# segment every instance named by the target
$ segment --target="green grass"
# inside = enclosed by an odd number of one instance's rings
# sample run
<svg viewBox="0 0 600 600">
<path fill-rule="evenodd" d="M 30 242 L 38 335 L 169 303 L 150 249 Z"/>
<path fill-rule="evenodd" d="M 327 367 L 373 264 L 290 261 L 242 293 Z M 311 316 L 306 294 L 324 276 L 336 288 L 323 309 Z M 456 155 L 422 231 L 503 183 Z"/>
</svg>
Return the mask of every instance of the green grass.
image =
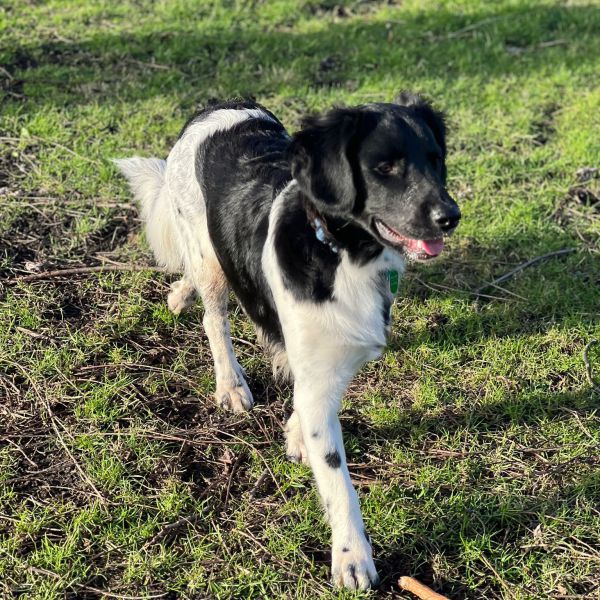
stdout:
<svg viewBox="0 0 600 600">
<path fill-rule="evenodd" d="M 232 331 L 258 405 L 249 415 L 232 416 L 215 409 L 210 355 L 201 324 L 201 307 L 178 319 L 168 313 L 165 301 L 169 278 L 155 271 L 91 273 L 19 283 L 13 279 L 30 272 L 114 263 L 151 264 L 126 187 L 108 159 L 135 154 L 164 156 L 193 109 L 211 99 L 253 94 L 294 130 L 302 114 L 331 106 L 390 99 L 402 88 L 423 92 L 448 113 L 450 128 L 449 188 L 462 207 L 464 219 L 443 260 L 429 268 L 411 267 L 395 306 L 393 335 L 383 359 L 367 365 L 349 388 L 342 417 L 351 472 L 358 488 L 383 585 L 364 597 L 398 598 L 397 577 L 410 573 L 454 599 L 598 598 L 600 563 L 600 397 L 586 379 L 583 352 L 589 341 L 600 338 L 599 176 L 578 183 L 577 169 L 600 166 L 600 95 L 598 91 L 600 8 L 592 2 L 539 0 L 483 2 L 465 0 L 209 2 L 6 1 L 0 11 L 0 596 L 30 598 L 352 598 L 329 587 L 329 536 L 307 468 L 286 463 L 281 426 L 291 407 L 291 388 L 272 383 L 268 361 L 256 344 L 253 329 L 232 301 Z M 477 297 L 473 291 L 530 259 L 563 248 L 574 251 L 542 261 Z M 589 360 L 599 374 L 600 345 L 589 348 Z M 571 188 L 584 187 L 584 203 Z"/>
</svg>

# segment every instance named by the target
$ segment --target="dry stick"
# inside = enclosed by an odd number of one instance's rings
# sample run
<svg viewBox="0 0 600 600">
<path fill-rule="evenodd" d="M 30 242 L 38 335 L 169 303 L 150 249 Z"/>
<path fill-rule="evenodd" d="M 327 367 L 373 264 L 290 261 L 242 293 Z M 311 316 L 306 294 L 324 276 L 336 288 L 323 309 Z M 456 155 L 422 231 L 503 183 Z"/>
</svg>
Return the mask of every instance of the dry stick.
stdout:
<svg viewBox="0 0 600 600">
<path fill-rule="evenodd" d="M 47 336 L 44 335 L 30 330 L 26 328 L 18 326 L 15 327 L 16 330 L 29 336 L 36 339 L 45 339 Z"/>
<path fill-rule="evenodd" d="M 428 289 L 435 292 L 439 292 L 441 290 L 445 290 L 464 293 L 476 296 L 477 297 L 483 297 L 496 300 L 507 301 L 507 299 L 503 297 L 484 294 L 480 294 L 474 291 L 457 288 L 441 284 L 435 283 L 431 283 L 429 284 L 417 277 L 413 275 L 413 279 Z"/>
<path fill-rule="evenodd" d="M 192 525 L 196 523 L 202 516 L 200 513 L 189 513 L 173 522 L 169 523 L 165 525 L 159 530 L 155 536 L 154 536 L 144 544 L 143 549 L 146 549 L 156 542 L 162 539 L 171 531 L 178 528 L 185 523 Z"/>
<path fill-rule="evenodd" d="M 156 594 L 140 596 L 134 596 L 123 594 L 119 594 L 114 592 L 108 591 L 85 585 L 78 585 L 83 591 L 87 591 L 96 593 L 109 598 L 113 598 L 119 600 L 149 600 L 163 598 L 171 594 L 169 592 L 164 592 Z"/>
<path fill-rule="evenodd" d="M 3 281 L 8 284 L 13 284 L 21 282 L 27 282 L 64 276 L 109 271 L 149 271 L 166 272 L 166 269 L 161 267 L 148 265 L 123 264 L 121 265 L 105 265 L 89 267 L 81 267 L 58 270 L 48 271 L 25 276 L 21 276 Z"/>
<path fill-rule="evenodd" d="M 504 589 L 506 593 L 506 597 L 507 597 L 511 600 L 513 600 L 515 597 L 507 583 L 504 580 L 499 574 L 493 566 L 487 559 L 484 555 L 481 555 L 480 559 L 486 567 L 490 569 L 495 576 L 498 581 Z"/>
<path fill-rule="evenodd" d="M 253 500 L 260 488 L 269 476 L 269 472 L 266 468 L 261 474 L 256 482 L 253 487 L 249 494 L 249 498 Z"/>
<path fill-rule="evenodd" d="M 225 511 L 227 507 L 230 495 L 230 492 L 233 479 L 241 463 L 244 458 L 244 453 L 240 453 L 233 464 L 230 471 L 226 488 L 226 492 L 222 510 Z"/>
<path fill-rule="evenodd" d="M 93 592 L 110 598 L 114 598 L 120 600 L 147 600 L 163 598 L 169 594 L 169 592 L 165 592 L 158 594 L 139 596 L 135 596 L 120 594 L 73 582 L 72 581 L 71 585 L 85 591 Z M 45 569 L 31 566 L 26 567 L 31 572 L 47 576 L 57 580 L 62 580 L 62 577 L 58 574 Z"/>
<path fill-rule="evenodd" d="M 598 343 L 598 340 L 592 339 L 585 347 L 583 351 L 583 360 L 585 365 L 586 371 L 586 376 L 592 388 L 596 392 L 600 392 L 600 389 L 595 383 L 593 376 L 592 366 L 589 357 L 589 350 L 593 345 Z"/>
<path fill-rule="evenodd" d="M 448 598 L 437 593 L 415 579 L 407 576 L 404 576 L 399 579 L 398 584 L 401 589 L 408 591 L 412 593 L 422 600 L 449 600 Z"/>
<path fill-rule="evenodd" d="M 487 283 L 480 287 L 475 292 L 477 296 L 481 295 L 480 292 L 490 286 L 494 286 L 507 280 L 523 270 L 536 264 L 542 261 L 553 257 L 575 252 L 577 248 L 570 248 L 566 249 L 563 249 L 545 254 L 534 258 L 519 265 L 512 270 L 491 282 Z"/>
<path fill-rule="evenodd" d="M 80 465 L 64 441 L 58 426 L 59 424 L 64 428 L 53 412 L 47 398 L 42 395 L 33 379 L 26 370 L 19 364 L 11 361 L 14 366 L 18 368 L 29 382 L 39 400 L 45 407 L 49 417 L 51 425 L 58 441 L 70 459 L 82 478 L 91 489 L 95 496 L 100 500 L 103 505 L 107 505 L 107 500 L 100 492 L 87 474 Z"/>
<path fill-rule="evenodd" d="M 85 156 L 81 155 L 70 148 L 58 142 L 53 141 L 36 135 L 29 134 L 29 137 L 40 142 L 48 144 L 63 150 L 72 155 L 82 160 L 92 164 L 99 165 L 103 164 L 100 161 L 89 158 Z"/>
<path fill-rule="evenodd" d="M 114 368 L 135 369 L 142 371 L 147 371 L 160 373 L 163 375 L 168 375 L 179 378 L 186 381 L 193 389 L 196 384 L 196 382 L 185 375 L 181 374 L 169 369 L 165 369 L 151 365 L 147 365 L 135 363 L 120 363 L 116 364 L 104 363 L 103 364 L 91 365 L 84 365 L 78 368 L 78 372 L 92 371 L 102 369 Z"/>
</svg>

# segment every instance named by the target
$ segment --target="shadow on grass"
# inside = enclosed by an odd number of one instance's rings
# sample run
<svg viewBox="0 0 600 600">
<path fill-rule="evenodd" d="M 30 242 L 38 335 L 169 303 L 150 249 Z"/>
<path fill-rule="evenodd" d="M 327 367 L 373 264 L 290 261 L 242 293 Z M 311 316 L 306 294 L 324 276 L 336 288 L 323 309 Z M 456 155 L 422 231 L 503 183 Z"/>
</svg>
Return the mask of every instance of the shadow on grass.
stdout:
<svg viewBox="0 0 600 600">
<path fill-rule="evenodd" d="M 595 65 L 600 57 L 600 44 L 594 42 L 593 34 L 600 26 L 600 9 L 594 5 L 572 6 L 537 6 L 533 3 L 496 8 L 493 3 L 481 3 L 481 9 L 466 16 L 441 7 L 416 13 L 401 13 L 402 19 L 365 23 L 355 19 L 340 19 L 319 32 L 301 32 L 283 24 L 278 28 L 267 29 L 253 23 L 252 12 L 243 15 L 232 25 L 218 26 L 205 32 L 194 30 L 194 16 L 178 28 L 148 33 L 100 33 L 79 41 L 32 41 L 4 50 L 4 66 L 14 78 L 11 85 L 45 104 L 52 105 L 144 100 L 154 95 L 183 94 L 191 105 L 206 101 L 211 93 L 226 96 L 253 94 L 263 99 L 281 89 L 282 82 L 298 89 L 313 87 L 357 89 L 366 79 L 372 84 L 388 82 L 397 72 L 403 84 L 425 76 L 446 86 L 455 84 L 458 78 L 470 78 L 484 85 L 491 78 L 532 73 L 552 73 L 562 68 L 580 72 Z"/>
<path fill-rule="evenodd" d="M 578 527 L 584 532 L 586 526 L 571 519 L 568 514 L 578 514 L 600 503 L 600 487 L 598 478 L 599 456 L 593 451 L 558 460 L 553 458 L 563 444 L 557 441 L 555 448 L 534 448 L 511 446 L 505 459 L 498 453 L 487 459 L 476 450 L 467 449 L 464 456 L 437 457 L 438 461 L 453 463 L 463 473 L 460 485 L 432 483 L 408 485 L 401 495 L 403 508 L 411 517 L 401 541 L 392 547 L 376 548 L 377 565 L 383 581 L 375 597 L 393 597 L 400 575 L 411 575 L 455 600 L 504 597 L 507 583 L 515 591 L 525 592 L 549 560 L 557 560 L 557 552 L 564 552 L 564 561 L 572 561 L 570 544 L 591 548 L 597 546 L 592 527 L 587 529 L 587 535 L 575 531 Z M 456 430 L 467 430 L 472 434 L 495 434 L 514 425 L 534 426 L 542 421 L 561 421 L 573 415 L 577 418 L 595 415 L 600 407 L 600 395 L 587 388 L 581 392 L 548 394 L 541 392 L 511 397 L 473 412 L 454 410 L 437 418 L 425 416 L 416 411 L 405 411 L 396 424 L 372 429 L 370 434 L 389 440 L 414 438 L 415 430 L 422 431 L 422 444 L 426 445 L 428 439 Z M 594 576 L 587 577 L 575 572 L 561 575 L 560 583 L 569 587 L 569 593 L 588 597 L 598 586 Z M 449 572 L 446 581 L 436 581 L 434 566 L 437 557 L 459 567 L 464 582 L 465 568 L 478 582 L 475 588 L 463 585 Z M 504 557 L 511 568 L 507 571 L 498 565 L 497 570 L 503 573 L 503 581 L 499 580 L 489 561 Z M 551 541 L 536 538 L 535 529 L 543 524 L 542 531 L 553 531 Z M 513 491 L 494 487 L 499 476 Z"/>
<path fill-rule="evenodd" d="M 415 347 L 424 342 L 447 343 L 463 345 L 475 343 L 491 335 L 501 338 L 517 334 L 540 332 L 565 323 L 592 326 L 600 321 L 597 308 L 600 265 L 596 255 L 588 250 L 570 229 L 559 230 L 549 217 L 540 214 L 539 222 L 531 224 L 532 233 L 520 233 L 511 237 L 497 237 L 492 246 L 474 245 L 458 249 L 450 255 L 428 267 L 409 268 L 398 295 L 399 303 L 405 298 L 421 302 L 450 300 L 472 305 L 461 316 L 449 318 L 441 314 L 437 320 L 431 315 L 431 326 L 418 332 L 411 328 L 410 318 L 395 320 L 396 327 L 389 346 L 392 351 Z M 507 274 L 525 262 L 560 250 L 570 250 L 566 254 L 548 257 L 516 273 L 498 286 L 489 284 L 497 278 Z"/>
<path fill-rule="evenodd" d="M 554 535 L 566 540 L 573 533 L 579 547 L 593 548 L 596 543 L 591 528 L 587 539 L 574 531 L 577 525 L 565 519 L 567 512 L 580 510 L 582 503 L 592 508 L 600 498 L 598 478 L 589 473 L 571 478 L 577 480 L 564 485 L 558 492 L 529 494 L 495 494 L 489 490 L 477 490 L 477 482 L 473 482 L 470 490 L 453 498 L 440 496 L 439 490 L 431 492 L 440 506 L 435 515 L 423 509 L 419 500 L 411 502 L 412 511 L 420 511 L 417 526 L 422 535 L 407 534 L 402 542 L 390 548 L 377 549 L 377 566 L 383 580 L 376 596 L 384 597 L 396 590 L 399 576 L 410 575 L 456 600 L 505 597 L 505 584 L 524 593 L 533 582 L 546 561 L 559 551 L 568 553 L 568 544 L 563 548 L 543 540 L 546 532 L 555 529 Z M 479 582 L 476 588 L 464 586 L 452 577 L 445 581 L 436 581 L 432 567 L 436 556 L 444 556 L 446 560 L 458 564 L 462 563 L 461 571 L 466 567 Z M 599 585 L 593 574 L 588 577 L 564 573 L 559 581 L 570 587 L 570 593 L 590 598 Z M 501 582 L 489 565 L 489 555 L 503 556 L 503 547 L 510 555 L 511 569 L 497 569 L 504 574 Z M 535 531 L 538 526 L 543 533 L 536 539 Z"/>
<path fill-rule="evenodd" d="M 354 417 L 344 421 L 344 428 L 346 432 L 365 442 L 369 441 L 369 432 L 381 439 L 403 441 L 419 436 L 425 442 L 453 432 L 468 430 L 472 434 L 498 433 L 517 425 L 533 427 L 541 422 L 560 422 L 572 415 L 579 417 L 594 416 L 600 407 L 600 395 L 590 387 L 583 391 L 575 392 L 527 391 L 508 393 L 500 400 L 479 405 L 475 408 L 471 407 L 461 408 L 449 406 L 438 415 L 432 416 L 422 409 L 410 408 L 398 408 L 397 419 L 389 419 L 385 426 L 362 422 Z"/>
</svg>

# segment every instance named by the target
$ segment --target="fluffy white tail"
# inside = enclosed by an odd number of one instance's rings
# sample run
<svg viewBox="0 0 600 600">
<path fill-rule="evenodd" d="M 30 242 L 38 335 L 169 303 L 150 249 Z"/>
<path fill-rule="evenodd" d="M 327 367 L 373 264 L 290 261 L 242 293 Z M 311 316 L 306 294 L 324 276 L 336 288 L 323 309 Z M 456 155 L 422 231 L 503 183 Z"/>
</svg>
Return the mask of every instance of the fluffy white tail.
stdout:
<svg viewBox="0 0 600 600">
<path fill-rule="evenodd" d="M 181 251 L 177 242 L 177 232 L 174 226 L 173 210 L 165 183 L 165 177 L 166 161 L 155 158 L 132 157 L 125 159 L 115 159 L 114 162 L 127 179 L 141 210 L 141 216 L 145 224 L 146 237 L 158 264 L 165 267 L 171 272 L 181 271 L 182 265 Z"/>
</svg>

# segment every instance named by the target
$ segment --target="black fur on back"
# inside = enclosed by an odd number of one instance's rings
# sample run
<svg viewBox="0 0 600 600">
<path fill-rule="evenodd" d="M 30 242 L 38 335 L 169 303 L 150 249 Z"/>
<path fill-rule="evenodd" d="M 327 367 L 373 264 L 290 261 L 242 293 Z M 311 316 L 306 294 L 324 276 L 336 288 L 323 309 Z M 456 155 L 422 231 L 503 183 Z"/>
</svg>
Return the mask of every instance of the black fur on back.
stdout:
<svg viewBox="0 0 600 600">
<path fill-rule="evenodd" d="M 289 136 L 278 120 L 249 119 L 231 129 L 216 133 L 197 149 L 196 172 L 206 201 L 209 233 L 218 258 L 228 280 L 245 312 L 260 327 L 271 342 L 283 343 L 281 328 L 272 297 L 262 269 L 262 252 L 268 231 L 270 210 L 274 198 L 291 178 L 284 155 L 289 142 Z M 249 106 L 245 103 L 238 108 L 258 108 L 256 104 Z"/>
</svg>

